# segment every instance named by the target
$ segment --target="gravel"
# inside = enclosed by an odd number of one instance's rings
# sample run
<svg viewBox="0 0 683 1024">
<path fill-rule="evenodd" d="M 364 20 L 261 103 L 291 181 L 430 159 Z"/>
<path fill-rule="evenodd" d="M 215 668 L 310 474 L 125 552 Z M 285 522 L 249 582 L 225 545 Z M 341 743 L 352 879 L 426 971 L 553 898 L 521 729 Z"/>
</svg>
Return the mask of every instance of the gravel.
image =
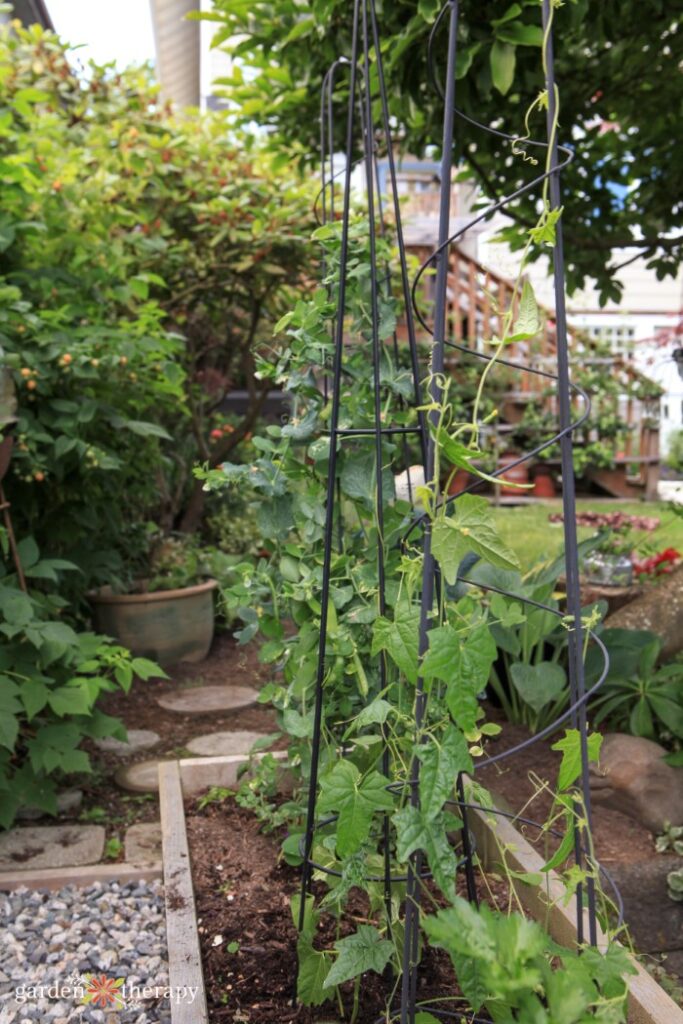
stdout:
<svg viewBox="0 0 683 1024">
<path fill-rule="evenodd" d="M 0 931 L 4 937 L 0 949 L 0 1024 L 30 1024 L 40 1021 L 62 1024 L 73 1021 L 113 1024 L 170 1024 L 170 997 L 192 1003 L 192 993 L 169 993 L 163 889 L 160 882 L 119 884 L 98 882 L 86 888 L 68 886 L 57 892 L 22 889 L 0 896 Z M 86 975 L 123 980 L 123 1006 L 84 1004 L 83 999 L 89 984 Z"/>
</svg>

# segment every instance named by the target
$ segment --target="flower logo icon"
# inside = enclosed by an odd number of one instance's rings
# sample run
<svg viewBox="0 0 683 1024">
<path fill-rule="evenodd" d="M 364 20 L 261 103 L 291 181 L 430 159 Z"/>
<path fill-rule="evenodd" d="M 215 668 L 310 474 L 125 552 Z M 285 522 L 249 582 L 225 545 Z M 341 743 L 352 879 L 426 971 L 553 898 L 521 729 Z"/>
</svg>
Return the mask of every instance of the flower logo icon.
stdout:
<svg viewBox="0 0 683 1024">
<path fill-rule="evenodd" d="M 94 976 L 87 976 L 88 986 L 82 1002 L 102 1008 L 123 1008 L 124 1002 L 120 989 L 124 983 L 124 978 L 110 979 L 106 975 Z"/>
</svg>

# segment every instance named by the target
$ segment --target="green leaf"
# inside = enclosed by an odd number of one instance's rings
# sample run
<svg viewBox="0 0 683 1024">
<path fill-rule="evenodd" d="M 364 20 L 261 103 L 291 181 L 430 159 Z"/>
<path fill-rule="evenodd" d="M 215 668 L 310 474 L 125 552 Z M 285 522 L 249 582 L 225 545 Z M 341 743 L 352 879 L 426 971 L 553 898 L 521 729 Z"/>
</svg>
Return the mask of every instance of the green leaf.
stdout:
<svg viewBox="0 0 683 1024">
<path fill-rule="evenodd" d="M 4 747 L 13 752 L 19 731 L 19 722 L 16 716 L 3 711 L 0 715 L 0 746 Z"/>
<path fill-rule="evenodd" d="M 419 610 L 403 603 L 396 608 L 394 621 L 379 616 L 374 622 L 371 655 L 374 656 L 386 650 L 409 682 L 416 684 L 418 673 Z"/>
<path fill-rule="evenodd" d="M 581 737 L 579 731 L 574 729 L 567 729 L 563 737 L 554 744 L 551 749 L 562 752 L 562 759 L 558 779 L 558 789 L 567 790 L 581 774 Z M 588 761 L 593 762 L 598 762 L 603 738 L 600 733 L 592 733 L 587 738 Z"/>
<path fill-rule="evenodd" d="M 339 856 L 345 857 L 357 852 L 368 837 L 373 816 L 378 811 L 391 811 L 394 805 L 393 798 L 386 788 L 390 781 L 374 769 L 362 777 L 357 767 L 350 761 L 339 761 L 321 781 L 320 811 L 338 811 L 336 845 Z"/>
<path fill-rule="evenodd" d="M 87 695 L 82 688 L 64 686 L 51 691 L 48 698 L 49 705 L 58 716 L 88 714 L 90 710 L 90 702 Z"/>
<path fill-rule="evenodd" d="M 41 626 L 41 631 L 43 638 L 47 641 L 67 646 L 77 646 L 78 642 L 78 638 L 76 633 L 71 627 L 64 623 L 58 622 L 48 622 Z"/>
<path fill-rule="evenodd" d="M 449 724 L 439 744 L 433 739 L 424 744 L 417 745 L 415 752 L 421 763 L 419 789 L 422 815 L 425 821 L 432 821 L 440 814 L 445 800 L 452 796 L 457 777 L 460 772 L 472 772 L 473 766 L 465 737 L 455 726 Z"/>
<path fill-rule="evenodd" d="M 24 594 L 7 589 L 0 591 L 0 610 L 8 623 L 13 626 L 21 627 L 25 626 L 34 619 L 32 601 Z"/>
<path fill-rule="evenodd" d="M 27 717 L 29 721 L 40 711 L 44 708 L 47 702 L 49 693 L 48 687 L 41 681 L 33 679 L 29 679 L 24 682 L 21 687 L 20 696 L 26 712 Z"/>
<path fill-rule="evenodd" d="M 517 662 L 510 665 L 510 676 L 513 684 L 523 701 L 537 713 L 549 703 L 559 697 L 566 685 L 566 675 L 562 666 L 553 662 L 543 662 L 533 665 Z"/>
<path fill-rule="evenodd" d="M 145 421 L 128 420 L 121 422 L 121 428 L 126 429 L 141 437 L 155 437 L 171 441 L 172 437 L 165 429 L 158 424 Z"/>
<path fill-rule="evenodd" d="M 393 943 L 386 939 L 383 939 L 377 929 L 370 925 L 360 925 L 356 933 L 338 941 L 336 945 L 338 956 L 324 982 L 325 989 L 342 983 L 370 970 L 381 973 L 392 956 L 394 949 Z"/>
<path fill-rule="evenodd" d="M 505 337 L 505 342 L 515 342 L 532 339 L 539 333 L 542 327 L 542 322 L 532 285 L 527 278 L 524 282 L 520 299 L 518 315 L 511 334 Z"/>
<path fill-rule="evenodd" d="M 491 72 L 493 85 L 502 95 L 506 95 L 511 87 L 514 79 L 516 57 L 514 45 L 496 39 L 491 47 L 490 60 Z"/>
<path fill-rule="evenodd" d="M 131 666 L 134 674 L 144 681 L 153 678 L 159 678 L 166 679 L 169 677 L 157 663 L 145 658 L 137 657 L 132 659 Z"/>
<path fill-rule="evenodd" d="M 432 529 L 432 545 L 434 554 L 441 566 L 446 581 L 450 584 L 456 583 L 458 569 L 463 558 L 471 550 L 495 566 L 506 569 L 519 569 L 518 556 L 504 544 L 493 524 L 491 509 L 486 499 L 465 493 L 456 504 L 455 517 L 438 518 Z"/>
<path fill-rule="evenodd" d="M 351 453 L 345 458 L 343 468 L 340 475 L 340 482 L 342 490 L 350 497 L 363 500 L 369 503 L 374 503 L 376 499 L 376 483 L 375 460 L 374 455 L 369 452 L 364 454 L 356 453 Z M 393 475 L 389 469 L 383 467 L 382 474 L 383 502 L 389 502 L 395 498 L 395 488 Z"/>
<path fill-rule="evenodd" d="M 348 731 L 357 730 L 372 724 L 383 724 L 392 712 L 394 708 L 389 702 L 382 698 L 375 698 L 370 704 L 361 709 Z"/>
<path fill-rule="evenodd" d="M 542 46 L 543 40 L 543 31 L 541 27 L 536 25 L 527 25 L 517 21 L 512 21 L 500 26 L 496 31 L 496 38 L 503 41 L 514 45 L 531 46 Z"/>
<path fill-rule="evenodd" d="M 456 666 L 460 659 L 464 639 L 450 623 L 428 630 L 428 648 L 424 656 L 420 671 L 422 676 L 426 681 L 437 678 L 447 682 L 451 681 L 454 677 Z"/>
<path fill-rule="evenodd" d="M 313 948 L 309 938 L 303 936 L 298 939 L 297 948 L 299 967 L 297 985 L 297 997 L 304 1006 L 319 1006 L 329 998 L 329 994 L 324 991 L 324 984 L 332 963 L 331 953 L 318 951 Z"/>
<path fill-rule="evenodd" d="M 457 865 L 455 854 L 446 834 L 446 823 L 443 815 L 428 821 L 417 807 L 409 804 L 393 815 L 392 820 L 397 832 L 397 843 L 396 854 L 399 861 L 404 862 L 417 850 L 422 850 L 425 854 L 434 879 L 441 890 L 449 899 L 455 898 L 455 880 Z"/>
</svg>

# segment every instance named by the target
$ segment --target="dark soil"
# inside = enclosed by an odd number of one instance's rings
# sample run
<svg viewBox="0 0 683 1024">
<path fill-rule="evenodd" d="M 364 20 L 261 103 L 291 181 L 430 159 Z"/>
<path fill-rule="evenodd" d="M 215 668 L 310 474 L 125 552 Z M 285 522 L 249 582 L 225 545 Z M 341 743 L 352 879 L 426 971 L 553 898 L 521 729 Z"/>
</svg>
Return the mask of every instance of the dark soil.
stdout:
<svg viewBox="0 0 683 1024">
<path fill-rule="evenodd" d="M 187 827 L 210 1021 L 214 1024 L 315 1024 L 332 1024 L 340 1018 L 337 1003 L 329 1003 L 320 1008 L 292 1007 L 293 987 L 297 972 L 296 933 L 290 909 L 290 897 L 299 890 L 300 872 L 279 859 L 280 838 L 262 833 L 255 817 L 232 801 L 210 805 L 198 814 L 195 802 L 187 805 Z M 447 954 L 429 949 L 420 970 L 419 1001 L 460 994 Z M 361 979 L 359 1024 L 374 1024 L 385 1011 L 385 998 L 393 984 L 370 971 Z M 362 895 L 356 890 L 349 904 L 349 920 L 342 927 L 342 935 L 353 931 L 357 923 L 366 920 Z M 321 921 L 320 948 L 329 948 L 334 944 L 336 923 L 330 915 Z M 508 893 L 500 881 L 489 878 L 488 883 L 497 901 L 505 905 Z M 346 1020 L 351 1014 L 353 983 L 342 986 Z M 480 897 L 490 901 L 482 881 Z M 230 943 L 239 943 L 239 948 L 230 953 Z M 458 881 L 465 896 L 464 878 Z"/>
</svg>

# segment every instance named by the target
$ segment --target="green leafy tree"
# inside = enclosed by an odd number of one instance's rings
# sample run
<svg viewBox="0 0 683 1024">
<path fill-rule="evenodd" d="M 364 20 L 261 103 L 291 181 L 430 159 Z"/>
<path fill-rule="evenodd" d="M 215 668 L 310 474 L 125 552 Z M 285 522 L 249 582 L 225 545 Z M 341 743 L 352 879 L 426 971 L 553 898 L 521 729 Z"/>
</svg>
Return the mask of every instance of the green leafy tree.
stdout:
<svg viewBox="0 0 683 1024">
<path fill-rule="evenodd" d="M 675 273 L 682 257 L 683 211 L 670 198 L 681 193 L 683 168 L 676 154 L 680 108 L 678 70 L 683 50 L 676 13 L 666 1 L 570 0 L 555 11 L 557 77 L 562 95 L 560 137 L 575 147 L 575 160 L 563 175 L 564 216 L 570 288 L 580 287 L 588 276 L 599 282 L 603 299 L 619 299 L 620 288 L 613 275 L 621 258 L 612 251 L 634 244 L 659 276 Z M 273 144 L 299 140 L 302 160 L 315 161 L 319 146 L 319 86 L 332 61 L 351 52 L 351 6 L 343 0 L 291 0 L 254 4 L 215 0 L 210 18 L 218 24 L 215 43 L 235 55 L 234 75 L 223 83 L 242 121 L 255 120 L 273 129 Z M 542 35 L 539 0 L 495 0 L 491 3 L 462 5 L 458 37 L 457 102 L 462 111 L 482 122 L 519 132 L 518 114 L 542 93 L 544 84 L 539 51 Z M 441 140 L 442 103 L 429 83 L 427 40 L 442 0 L 421 0 L 417 3 L 378 3 L 390 111 L 396 122 L 395 137 L 404 151 L 418 155 Z M 527 161 L 539 153 L 530 149 L 511 161 L 509 144 L 463 123 L 456 132 L 456 155 L 489 196 L 509 195 L 536 170 Z M 523 248 L 527 229 L 536 223 L 533 195 L 507 208 L 512 220 L 504 235 L 513 248 Z M 545 118 L 541 103 L 529 127 L 533 136 L 544 139 Z M 335 93 L 341 109 L 348 78 L 340 72 Z M 434 48 L 438 74 L 442 65 L 446 32 Z M 344 117 L 338 117 L 337 131 L 344 132 Z"/>
</svg>

